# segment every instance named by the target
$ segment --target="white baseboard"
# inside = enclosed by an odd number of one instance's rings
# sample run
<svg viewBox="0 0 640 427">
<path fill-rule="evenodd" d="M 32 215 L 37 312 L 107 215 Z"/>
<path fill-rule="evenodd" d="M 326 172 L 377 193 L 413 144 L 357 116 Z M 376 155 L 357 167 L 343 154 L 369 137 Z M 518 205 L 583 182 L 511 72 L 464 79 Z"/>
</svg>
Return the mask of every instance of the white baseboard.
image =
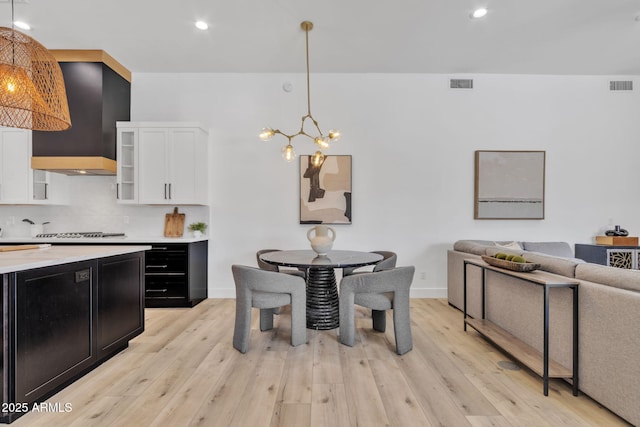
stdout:
<svg viewBox="0 0 640 427">
<path fill-rule="evenodd" d="M 412 287 L 410 294 L 411 298 L 447 298 L 447 288 L 416 288 Z M 208 298 L 235 298 L 235 288 L 227 288 L 225 289 L 209 289 Z"/>
</svg>

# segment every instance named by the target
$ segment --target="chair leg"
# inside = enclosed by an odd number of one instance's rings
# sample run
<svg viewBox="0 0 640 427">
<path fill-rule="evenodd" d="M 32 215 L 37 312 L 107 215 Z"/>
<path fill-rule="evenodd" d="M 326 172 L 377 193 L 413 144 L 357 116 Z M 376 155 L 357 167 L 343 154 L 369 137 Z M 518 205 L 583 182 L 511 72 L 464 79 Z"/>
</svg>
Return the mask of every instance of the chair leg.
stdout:
<svg viewBox="0 0 640 427">
<path fill-rule="evenodd" d="M 386 311 L 384 310 L 373 310 L 372 308 L 373 329 L 380 332 L 385 332 L 386 328 Z"/>
<path fill-rule="evenodd" d="M 410 321 L 409 303 L 408 302 L 399 306 L 394 306 L 393 310 L 394 324 L 394 329 L 396 344 L 396 352 L 400 355 L 404 354 L 412 349 L 412 337 Z"/>
<path fill-rule="evenodd" d="M 339 327 L 340 341 L 342 344 L 353 347 L 355 338 L 355 322 L 354 318 L 355 314 L 354 301 L 355 296 L 353 292 L 350 292 L 345 289 L 341 289 L 341 294 L 339 300 L 339 319 L 340 323 Z"/>
<path fill-rule="evenodd" d="M 291 345 L 296 346 L 307 343 L 306 314 L 306 297 L 304 293 L 299 295 L 292 295 L 291 310 Z"/>
<path fill-rule="evenodd" d="M 274 311 L 273 307 L 268 309 L 260 309 L 260 329 L 261 331 L 265 331 L 273 329 L 273 319 Z"/>
<path fill-rule="evenodd" d="M 244 353 L 248 350 L 250 333 L 251 313 L 251 305 L 249 304 L 243 303 L 241 299 L 236 299 L 236 308 L 233 341 L 233 347 L 242 353 Z"/>
</svg>

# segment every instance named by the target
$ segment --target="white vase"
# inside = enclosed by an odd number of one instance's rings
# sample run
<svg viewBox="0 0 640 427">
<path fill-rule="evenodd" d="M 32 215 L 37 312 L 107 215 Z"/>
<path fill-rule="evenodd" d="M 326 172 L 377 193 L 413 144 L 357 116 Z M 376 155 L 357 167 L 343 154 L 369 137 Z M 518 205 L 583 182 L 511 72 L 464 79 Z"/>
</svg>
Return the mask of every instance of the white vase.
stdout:
<svg viewBox="0 0 640 427">
<path fill-rule="evenodd" d="M 192 231 L 192 234 L 194 238 L 198 238 L 202 237 L 202 232 L 199 230 L 196 230 Z"/>
<path fill-rule="evenodd" d="M 326 255 L 331 249 L 336 236 L 335 230 L 329 226 L 323 225 L 317 225 L 307 231 L 307 237 L 311 244 L 312 249 L 319 255 Z M 311 237 L 312 232 L 315 236 Z M 328 235 L 330 231 L 331 235 Z"/>
</svg>

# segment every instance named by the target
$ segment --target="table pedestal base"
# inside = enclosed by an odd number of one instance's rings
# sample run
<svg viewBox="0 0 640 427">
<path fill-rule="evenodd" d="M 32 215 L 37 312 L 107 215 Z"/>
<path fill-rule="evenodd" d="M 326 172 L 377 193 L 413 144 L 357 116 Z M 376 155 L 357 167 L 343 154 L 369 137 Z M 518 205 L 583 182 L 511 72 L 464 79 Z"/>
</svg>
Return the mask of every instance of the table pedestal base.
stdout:
<svg viewBox="0 0 640 427">
<path fill-rule="evenodd" d="M 337 328 L 339 325 L 339 306 L 338 293 L 335 275 L 333 268 L 322 268 L 310 267 L 307 272 L 307 282 L 306 286 L 307 300 L 306 304 L 307 316 L 307 328 L 319 330 L 328 330 Z"/>
</svg>

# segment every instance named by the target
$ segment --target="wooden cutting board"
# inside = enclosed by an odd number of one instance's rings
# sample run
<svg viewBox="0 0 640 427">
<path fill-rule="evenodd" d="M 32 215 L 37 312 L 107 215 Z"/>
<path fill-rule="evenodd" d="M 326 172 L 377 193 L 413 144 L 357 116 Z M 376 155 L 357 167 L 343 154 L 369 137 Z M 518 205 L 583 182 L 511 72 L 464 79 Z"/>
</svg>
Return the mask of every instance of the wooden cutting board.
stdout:
<svg viewBox="0 0 640 427">
<path fill-rule="evenodd" d="M 173 213 L 166 214 L 165 218 L 164 237 L 182 237 L 183 235 L 185 219 L 185 213 L 178 213 L 178 208 L 174 207 Z"/>
<path fill-rule="evenodd" d="M 0 252 L 18 251 L 21 250 L 40 249 L 52 246 L 49 244 L 40 244 L 38 245 L 24 245 L 4 246 L 0 247 Z"/>
</svg>

